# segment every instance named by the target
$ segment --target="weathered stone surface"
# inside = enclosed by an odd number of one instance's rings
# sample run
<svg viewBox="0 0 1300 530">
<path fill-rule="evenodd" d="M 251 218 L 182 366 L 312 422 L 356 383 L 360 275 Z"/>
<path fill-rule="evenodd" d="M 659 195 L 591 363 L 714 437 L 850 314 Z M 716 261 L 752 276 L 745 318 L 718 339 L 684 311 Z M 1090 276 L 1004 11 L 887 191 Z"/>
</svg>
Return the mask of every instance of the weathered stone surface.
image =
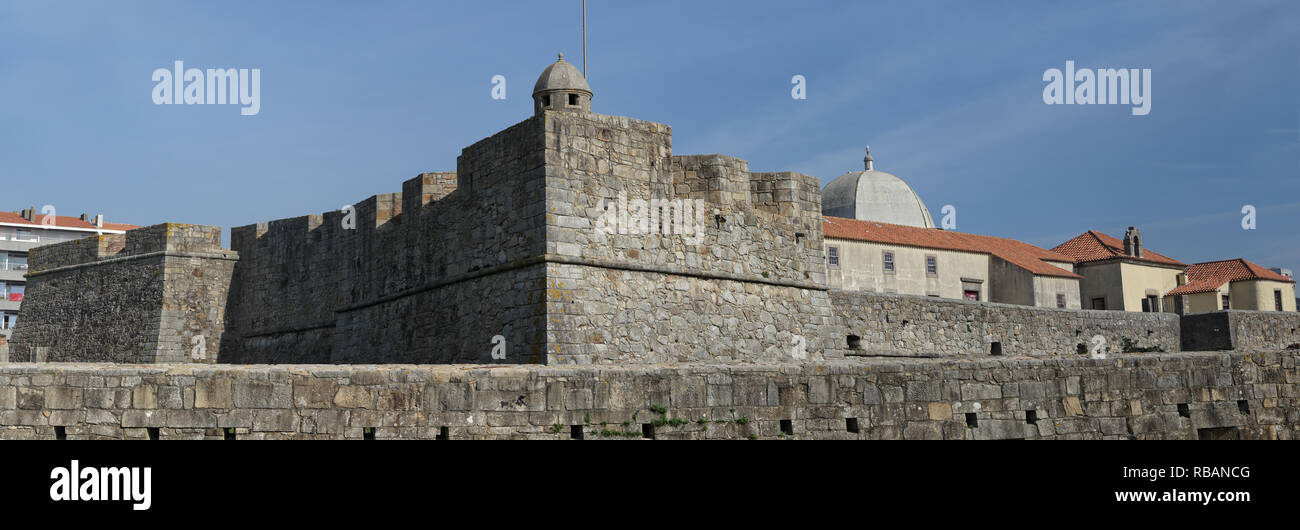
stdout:
<svg viewBox="0 0 1300 530">
<path fill-rule="evenodd" d="M 451 438 L 569 438 L 573 425 L 581 426 L 589 440 L 604 431 L 641 433 L 639 425 L 664 420 L 654 427 L 656 438 L 783 438 L 781 421 L 789 420 L 795 438 L 851 439 L 1198 438 L 1198 429 L 1233 428 L 1244 438 L 1296 439 L 1300 432 L 1300 351 L 1262 354 L 1226 353 L 1140 354 L 1097 360 L 1068 357 L 1048 362 L 1032 358 L 986 358 L 976 361 L 908 359 L 860 359 L 815 363 L 763 365 L 683 364 L 591 368 L 446 366 L 299 366 L 289 367 L 218 365 L 194 371 L 179 368 L 193 365 L 0 364 L 0 438 L 53 437 L 52 425 L 66 425 L 70 438 L 143 438 L 145 428 L 159 428 L 163 437 L 224 437 L 221 429 L 236 428 L 240 438 L 360 438 L 365 427 L 385 438 L 436 438 L 446 429 Z M 858 419 L 856 432 L 850 432 L 846 418 Z M 1105 391 L 1091 388 L 1105 379 Z"/>
<path fill-rule="evenodd" d="M 195 385 L 195 408 L 206 408 L 227 409 L 233 407 L 232 384 L 230 378 L 220 377 L 197 379 Z"/>
<path fill-rule="evenodd" d="M 169 223 L 114 234 L 85 238 L 34 248 L 29 255 L 28 289 L 22 316 L 35 322 L 14 331 L 10 361 L 85 361 L 142 363 L 183 362 L 216 363 L 226 326 L 224 314 L 236 253 L 220 248 L 221 228 Z"/>
<path fill-rule="evenodd" d="M 1261 351 L 1300 348 L 1300 313 L 1292 312 L 1228 310 L 1186 315 L 1183 317 L 1182 348 L 1191 351 L 1233 350 L 1248 351 Z"/>
<path fill-rule="evenodd" d="M 952 408 L 950 404 L 944 403 L 930 403 L 928 406 L 928 415 L 931 420 L 937 420 L 946 421 L 952 419 Z"/>
<path fill-rule="evenodd" d="M 1077 356 L 1077 347 L 1098 334 L 1107 340 L 1106 354 L 1122 354 L 1125 344 L 1167 352 L 1180 351 L 1180 318 L 1176 314 L 1060 309 L 893 294 L 832 290 L 830 301 L 837 317 L 837 325 L 826 330 L 834 335 L 827 340 L 833 347 L 825 353 L 830 359 L 845 355 L 944 356 L 972 357 L 989 355 L 993 342 L 999 342 L 1003 356 Z M 850 335 L 860 337 L 860 349 L 848 349 L 846 338 Z"/>
</svg>

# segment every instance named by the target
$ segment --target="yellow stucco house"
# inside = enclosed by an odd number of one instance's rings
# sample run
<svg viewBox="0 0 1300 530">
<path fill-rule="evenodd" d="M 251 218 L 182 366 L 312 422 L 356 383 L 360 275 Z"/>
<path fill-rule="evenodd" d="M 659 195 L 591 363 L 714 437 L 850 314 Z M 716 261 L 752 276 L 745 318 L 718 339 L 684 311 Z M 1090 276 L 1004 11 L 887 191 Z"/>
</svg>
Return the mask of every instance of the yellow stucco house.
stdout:
<svg viewBox="0 0 1300 530">
<path fill-rule="evenodd" d="M 1076 272 L 1083 277 L 1080 284 L 1082 304 L 1085 309 L 1116 310 L 1139 312 L 1183 312 L 1173 303 L 1165 303 L 1167 294 L 1179 286 L 1178 278 L 1185 268 L 1186 264 L 1143 247 L 1139 230 L 1130 226 L 1122 240 L 1092 229 L 1052 249 L 1056 252 L 1070 256 L 1073 260 Z"/>
<path fill-rule="evenodd" d="M 1244 259 L 1236 259 L 1199 263 L 1187 267 L 1185 283 L 1169 292 L 1167 298 L 1186 307 L 1187 314 L 1228 309 L 1270 311 L 1296 311 L 1294 280 Z"/>
<path fill-rule="evenodd" d="M 835 289 L 881 292 L 1079 310 L 1079 275 L 1075 274 L 1069 257 L 1016 240 L 929 228 L 825 216 L 823 221 L 824 241 L 827 257 L 828 284 Z"/>
<path fill-rule="evenodd" d="M 827 263 L 827 281 L 831 288 L 1017 304 L 1042 307 L 1080 309 L 1079 280 L 1070 257 L 1015 240 L 964 233 L 940 229 L 919 195 L 900 177 L 874 168 L 874 159 L 867 148 L 863 171 L 851 171 L 831 181 L 823 190 L 823 231 Z"/>
</svg>

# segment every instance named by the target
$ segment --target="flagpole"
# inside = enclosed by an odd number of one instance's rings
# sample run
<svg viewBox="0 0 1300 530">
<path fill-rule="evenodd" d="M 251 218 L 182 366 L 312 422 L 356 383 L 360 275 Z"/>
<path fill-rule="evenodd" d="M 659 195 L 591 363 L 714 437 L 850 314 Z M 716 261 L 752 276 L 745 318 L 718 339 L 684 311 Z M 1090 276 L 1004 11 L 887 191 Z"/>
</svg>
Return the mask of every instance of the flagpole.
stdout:
<svg viewBox="0 0 1300 530">
<path fill-rule="evenodd" d="M 587 51 L 586 28 L 586 9 L 587 1 L 583 0 L 582 5 L 582 36 L 583 58 L 583 75 L 585 79 L 587 76 Z"/>
</svg>

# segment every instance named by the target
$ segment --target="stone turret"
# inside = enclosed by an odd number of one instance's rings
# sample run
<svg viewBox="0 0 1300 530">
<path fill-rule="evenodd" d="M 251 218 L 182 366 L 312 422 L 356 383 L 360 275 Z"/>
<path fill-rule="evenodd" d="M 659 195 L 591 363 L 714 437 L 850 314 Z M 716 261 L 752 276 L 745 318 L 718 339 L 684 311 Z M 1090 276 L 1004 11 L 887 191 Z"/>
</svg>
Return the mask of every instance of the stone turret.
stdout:
<svg viewBox="0 0 1300 530">
<path fill-rule="evenodd" d="M 544 70 L 535 85 L 533 95 L 535 103 L 535 114 L 539 115 L 546 110 L 554 111 L 591 113 L 591 101 L 593 94 L 582 73 L 575 66 L 563 60 L 563 54 L 559 54 L 558 60 Z"/>
</svg>

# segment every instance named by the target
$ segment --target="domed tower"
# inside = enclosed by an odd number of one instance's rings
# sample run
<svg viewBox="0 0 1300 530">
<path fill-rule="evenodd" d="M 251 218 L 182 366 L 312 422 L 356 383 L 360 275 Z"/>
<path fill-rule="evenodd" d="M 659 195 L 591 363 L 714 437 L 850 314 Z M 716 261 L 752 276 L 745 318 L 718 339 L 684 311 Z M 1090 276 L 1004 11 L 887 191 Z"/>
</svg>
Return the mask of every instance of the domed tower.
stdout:
<svg viewBox="0 0 1300 530">
<path fill-rule="evenodd" d="M 590 103 L 593 95 L 585 78 L 577 68 L 563 60 L 563 54 L 559 54 L 558 60 L 544 70 L 535 85 L 533 95 L 535 103 L 535 114 L 539 115 L 544 111 L 591 112 Z"/>
<path fill-rule="evenodd" d="M 823 189 L 823 215 L 837 217 L 927 228 L 935 228 L 931 214 L 921 199 L 907 183 L 895 175 L 874 169 L 874 161 L 867 146 L 863 171 L 847 173 L 835 179 Z"/>
</svg>

